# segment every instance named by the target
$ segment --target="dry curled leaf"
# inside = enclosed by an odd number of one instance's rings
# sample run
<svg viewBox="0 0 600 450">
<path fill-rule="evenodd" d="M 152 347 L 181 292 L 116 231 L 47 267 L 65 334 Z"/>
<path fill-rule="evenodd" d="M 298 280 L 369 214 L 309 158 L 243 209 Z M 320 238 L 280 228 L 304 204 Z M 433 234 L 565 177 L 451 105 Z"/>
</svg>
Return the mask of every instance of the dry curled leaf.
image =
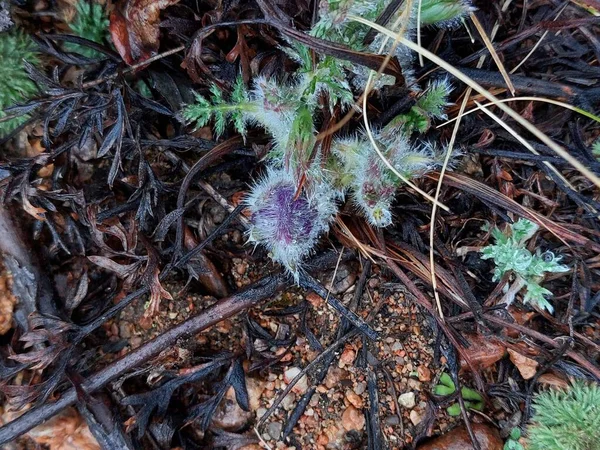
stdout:
<svg viewBox="0 0 600 450">
<path fill-rule="evenodd" d="M 493 338 L 487 337 L 480 335 L 467 334 L 465 337 L 469 342 L 469 346 L 465 348 L 465 351 L 474 366 L 478 370 L 482 370 L 494 364 L 505 356 L 506 348 L 500 341 Z M 461 360 L 461 369 L 467 369 L 468 367 L 465 362 L 465 361 Z"/>
<path fill-rule="evenodd" d="M 180 0 L 126 0 L 110 14 L 110 24 L 109 28 L 114 45 L 125 62 L 129 65 L 145 61 L 155 55 L 159 48 L 160 32 L 159 26 L 160 20 L 160 11 L 165 8 L 178 2 Z"/>
<path fill-rule="evenodd" d="M 522 377 L 526 380 L 533 378 L 537 371 L 538 366 L 538 362 L 533 359 L 529 358 L 514 350 L 509 348 L 508 352 L 510 356 L 510 359 L 517 368 Z"/>
<path fill-rule="evenodd" d="M 148 261 L 142 277 L 145 282 L 150 288 L 150 296 L 147 308 L 143 315 L 146 322 L 158 313 L 161 301 L 163 298 L 167 300 L 173 300 L 173 298 L 169 292 L 163 288 L 159 278 L 160 272 L 159 265 L 160 261 L 160 257 L 157 251 L 153 248 L 151 243 L 147 239 L 142 236 L 142 241 L 144 244 L 148 253 Z"/>
<path fill-rule="evenodd" d="M 44 221 L 46 220 L 45 216 L 46 210 L 40 207 L 36 207 L 30 203 L 29 199 L 25 196 L 23 196 L 22 201 L 24 211 L 39 221 Z"/>
</svg>

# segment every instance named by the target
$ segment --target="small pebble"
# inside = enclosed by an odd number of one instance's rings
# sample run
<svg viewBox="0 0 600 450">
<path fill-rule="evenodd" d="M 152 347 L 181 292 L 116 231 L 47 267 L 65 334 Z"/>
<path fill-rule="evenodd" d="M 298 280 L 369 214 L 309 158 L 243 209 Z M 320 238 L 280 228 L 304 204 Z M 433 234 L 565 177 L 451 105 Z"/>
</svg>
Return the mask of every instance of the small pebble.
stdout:
<svg viewBox="0 0 600 450">
<path fill-rule="evenodd" d="M 342 424 L 343 428 L 347 431 L 356 430 L 362 430 L 365 425 L 365 418 L 361 411 L 357 410 L 354 406 L 350 406 L 342 413 Z"/>
<path fill-rule="evenodd" d="M 409 416 L 411 421 L 414 426 L 418 425 L 423 419 L 423 416 L 417 411 L 413 409 L 411 411 Z"/>
<path fill-rule="evenodd" d="M 277 440 L 280 438 L 282 429 L 282 424 L 279 422 L 271 422 L 267 427 L 267 432 L 272 439 Z"/>
<path fill-rule="evenodd" d="M 292 392 L 291 392 L 281 401 L 281 406 L 284 410 L 289 411 L 293 410 L 296 405 L 296 395 Z"/>
<path fill-rule="evenodd" d="M 338 364 L 340 368 L 346 366 L 351 366 L 354 361 L 356 354 L 354 350 L 350 347 L 346 347 L 343 352 L 341 356 Z"/>
<path fill-rule="evenodd" d="M 420 391 L 421 389 L 421 382 L 420 382 L 417 380 L 410 378 L 409 380 L 408 378 L 408 383 L 407 383 L 410 389 Z"/>
<path fill-rule="evenodd" d="M 358 409 L 361 409 L 364 405 L 363 399 L 352 390 L 347 390 L 345 394 L 345 396 L 349 403 L 351 404 Z"/>
<path fill-rule="evenodd" d="M 306 375 L 303 375 L 297 382 L 293 387 L 291 391 L 299 394 L 303 394 L 308 388 L 308 381 Z M 298 375 L 301 373 L 301 369 L 296 367 L 291 367 L 285 371 L 284 376 L 284 381 L 288 384 Z"/>
<path fill-rule="evenodd" d="M 425 366 L 422 365 L 417 368 L 418 379 L 422 382 L 429 382 L 431 379 L 431 373 L 430 369 Z"/>
<path fill-rule="evenodd" d="M 395 416 L 389 416 L 384 419 L 384 421 L 385 425 L 390 426 L 396 426 L 400 424 L 400 420 L 399 420 L 398 416 L 394 415 Z"/>
<path fill-rule="evenodd" d="M 267 409 L 263 407 L 256 409 L 256 415 L 257 419 L 259 419 L 263 417 L 266 414 L 267 410 Z"/>
<path fill-rule="evenodd" d="M 354 390 L 354 392 L 358 395 L 362 395 L 366 390 L 366 388 L 367 386 L 365 382 L 359 382 L 355 385 Z"/>
<path fill-rule="evenodd" d="M 410 409 L 414 407 L 416 403 L 415 398 L 415 396 L 414 392 L 408 392 L 399 396 L 398 400 L 399 404 L 408 409 Z"/>
</svg>

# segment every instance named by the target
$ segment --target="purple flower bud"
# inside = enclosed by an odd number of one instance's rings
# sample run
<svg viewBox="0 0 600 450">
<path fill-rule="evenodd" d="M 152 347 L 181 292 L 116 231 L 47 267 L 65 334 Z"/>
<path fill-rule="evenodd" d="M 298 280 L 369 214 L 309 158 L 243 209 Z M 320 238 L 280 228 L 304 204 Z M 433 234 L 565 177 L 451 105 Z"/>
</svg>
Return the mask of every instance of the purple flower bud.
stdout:
<svg viewBox="0 0 600 450">
<path fill-rule="evenodd" d="M 248 242 L 263 245 L 269 252 L 271 259 L 280 263 L 297 278 L 302 259 L 311 253 L 320 236 L 328 231 L 330 222 L 337 211 L 335 190 L 325 183 L 313 183 L 295 199 L 297 188 L 296 178 L 284 169 L 268 169 L 267 175 L 254 186 L 245 201 L 251 213 L 251 225 L 248 232 Z"/>
</svg>

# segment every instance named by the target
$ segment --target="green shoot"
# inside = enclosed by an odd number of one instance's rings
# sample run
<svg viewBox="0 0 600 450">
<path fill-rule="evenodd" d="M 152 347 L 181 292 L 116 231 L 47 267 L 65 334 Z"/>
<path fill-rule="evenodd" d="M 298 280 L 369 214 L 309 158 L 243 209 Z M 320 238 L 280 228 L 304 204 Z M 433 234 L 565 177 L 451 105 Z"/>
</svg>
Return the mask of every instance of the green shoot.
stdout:
<svg viewBox="0 0 600 450">
<path fill-rule="evenodd" d="M 483 410 L 484 404 L 483 396 L 476 391 L 464 386 L 461 389 L 461 394 L 465 403 L 466 408 L 479 411 Z M 453 395 L 456 391 L 456 387 L 450 375 L 444 372 L 440 377 L 439 382 L 433 389 L 433 393 L 438 396 L 448 396 Z M 459 416 L 461 412 L 460 406 L 457 402 L 448 407 L 447 411 L 450 416 Z"/>
<path fill-rule="evenodd" d="M 553 313 L 553 306 L 545 299 L 553 294 L 547 289 L 543 288 L 540 284 L 547 273 L 561 273 L 570 270 L 567 266 L 559 264 L 560 258 L 555 256 L 552 252 L 548 251 L 543 254 L 539 251 L 534 255 L 525 247 L 526 243 L 538 230 L 538 226 L 526 219 L 520 219 L 515 223 L 511 225 L 507 233 L 503 233 L 497 228 L 492 229 L 492 233 L 495 243 L 481 249 L 482 259 L 494 259 L 495 267 L 493 280 L 498 281 L 509 271 L 515 274 L 517 286 L 526 287 L 523 303 L 529 303 Z"/>
<path fill-rule="evenodd" d="M 214 127 L 217 137 L 221 136 L 224 132 L 228 122 L 233 123 L 235 130 L 243 136 L 246 136 L 246 123 L 248 118 L 244 116 L 244 112 L 249 113 L 255 110 L 256 106 L 251 103 L 249 99 L 249 95 L 240 76 L 239 76 L 234 85 L 230 101 L 226 102 L 220 89 L 214 83 L 210 88 L 211 95 L 210 99 L 195 93 L 196 103 L 186 106 L 182 111 L 181 116 L 186 123 L 193 123 L 196 129 L 206 126 L 212 119 L 214 122 Z"/>
<path fill-rule="evenodd" d="M 518 441 L 521 437 L 521 431 L 518 427 L 514 427 L 511 432 L 502 450 L 524 450 L 523 445 Z"/>
</svg>

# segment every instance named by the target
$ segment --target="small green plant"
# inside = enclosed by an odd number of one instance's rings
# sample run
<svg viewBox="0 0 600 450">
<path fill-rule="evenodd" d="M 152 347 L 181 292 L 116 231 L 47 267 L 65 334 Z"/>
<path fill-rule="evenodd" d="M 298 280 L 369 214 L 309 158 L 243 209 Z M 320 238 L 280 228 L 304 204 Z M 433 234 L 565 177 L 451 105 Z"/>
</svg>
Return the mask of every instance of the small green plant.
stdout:
<svg viewBox="0 0 600 450">
<path fill-rule="evenodd" d="M 523 446 L 519 441 L 521 437 L 521 431 L 519 427 L 514 427 L 504 445 L 503 450 L 525 450 Z"/>
<path fill-rule="evenodd" d="M 473 409 L 479 411 L 483 410 L 484 404 L 483 397 L 476 391 L 464 386 L 461 389 L 461 393 L 464 400 L 466 408 Z M 439 384 L 435 385 L 433 390 L 434 394 L 440 396 L 446 396 L 453 395 L 456 391 L 456 387 L 450 375 L 444 372 L 440 377 Z M 454 403 L 449 407 L 447 409 L 447 413 L 451 416 L 459 416 L 461 413 L 460 406 L 458 403 Z"/>
<path fill-rule="evenodd" d="M 313 177 L 313 183 L 297 197 L 298 181 L 292 173 L 284 169 L 269 169 L 265 177 L 254 185 L 245 202 L 251 214 L 251 224 L 247 233 L 248 243 L 261 244 L 268 250 L 272 259 L 281 264 L 298 280 L 301 261 L 311 253 L 319 237 L 329 229 L 329 224 L 337 211 L 335 190 L 324 181 L 317 182 Z"/>
<path fill-rule="evenodd" d="M 438 26 L 451 27 L 461 22 L 459 21 L 473 10 L 470 2 L 466 0 L 422 0 L 421 5 L 421 23 L 427 25 L 434 24 Z"/>
<path fill-rule="evenodd" d="M 35 84 L 29 77 L 25 69 L 24 60 L 34 65 L 39 64 L 39 60 L 34 50 L 34 44 L 31 38 L 22 31 L 14 29 L 0 34 L 0 117 L 5 117 L 4 109 L 23 102 L 38 92 Z M 21 116 L 0 123 L 0 136 L 6 135 L 27 120 L 27 116 Z"/>
<path fill-rule="evenodd" d="M 538 231 L 538 226 L 527 219 L 520 219 L 515 223 L 509 226 L 505 234 L 497 228 L 492 229 L 492 235 L 495 241 L 493 245 L 486 246 L 481 251 L 483 259 L 494 259 L 495 267 L 493 280 L 498 281 L 509 271 L 513 273 L 516 279 L 510 289 L 514 294 L 525 287 L 524 303 L 531 303 L 540 308 L 553 312 L 553 306 L 545 299 L 553 293 L 540 285 L 547 273 L 561 273 L 570 270 L 566 265 L 558 264 L 561 258 L 548 251 L 543 253 L 539 250 L 533 255 L 526 247 L 526 242 Z"/>
<path fill-rule="evenodd" d="M 75 35 L 97 43 L 103 43 L 108 36 L 109 19 L 103 6 L 93 1 L 79 0 L 76 5 L 76 14 L 73 22 L 69 24 L 70 31 Z M 91 58 L 100 56 L 100 53 L 88 47 L 72 43 L 66 43 L 64 48 L 68 51 L 72 51 Z"/>
<path fill-rule="evenodd" d="M 550 390 L 539 394 L 534 397 L 533 403 L 535 411 L 528 428 L 527 445 L 527 450 L 597 450 L 600 446 L 600 389 L 597 384 L 588 384 L 581 382 L 575 382 L 571 387 L 565 390 Z"/>
<path fill-rule="evenodd" d="M 180 113 L 181 120 L 198 128 L 212 123 L 216 137 L 222 136 L 229 124 L 244 137 L 249 127 L 260 126 L 272 136 L 272 146 L 267 156 L 267 175 L 264 180 L 255 184 L 249 195 L 249 205 L 253 209 L 249 241 L 265 246 L 275 261 L 279 262 L 297 277 L 302 259 L 310 253 L 319 235 L 325 232 L 337 211 L 335 203 L 348 197 L 359 211 L 373 226 L 383 227 L 392 224 L 392 207 L 396 192 L 403 183 L 397 172 L 405 179 L 420 176 L 435 167 L 439 158 L 434 145 L 416 140 L 416 135 L 429 130 L 433 119 L 443 118 L 451 89 L 446 78 L 432 82 L 423 92 L 414 84 L 416 103 L 408 113 L 396 117 L 384 128 L 373 130 L 375 143 L 393 170 L 376 154 L 370 139 L 363 133 L 334 137 L 329 152 L 322 152 L 321 143 L 316 140 L 317 125 L 322 123 L 320 115 L 349 107 L 355 100 L 349 80 L 356 86 L 369 73 L 367 68 L 360 69 L 349 63 L 330 56 L 314 55 L 306 45 L 292 42 L 282 49 L 298 66 L 294 74 L 284 82 L 259 76 L 247 87 L 240 77 L 232 85 L 227 96 L 217 85 L 210 86 L 208 95 L 196 94 L 196 103 L 185 106 Z M 348 20 L 348 15 L 357 14 L 373 19 L 388 6 L 390 0 L 329 0 L 319 4 L 320 20 L 309 33 L 315 36 L 343 43 L 359 50 L 368 48 L 363 42 L 369 28 Z M 294 215 L 301 210 L 314 219 L 314 225 L 308 227 Z M 321 196 L 327 207 L 316 212 L 314 199 Z M 409 70 L 411 64 L 403 65 L 403 69 Z M 284 190 L 282 184 L 282 178 L 286 178 Z"/>
<path fill-rule="evenodd" d="M 394 129 L 400 128 L 405 134 L 409 135 L 415 132 L 423 133 L 430 128 L 432 119 L 446 119 L 445 109 L 448 105 L 448 97 L 452 89 L 447 79 L 443 78 L 435 81 L 431 83 L 422 95 L 420 95 L 415 104 L 407 113 L 396 116 L 390 123 L 387 128 Z"/>
</svg>

